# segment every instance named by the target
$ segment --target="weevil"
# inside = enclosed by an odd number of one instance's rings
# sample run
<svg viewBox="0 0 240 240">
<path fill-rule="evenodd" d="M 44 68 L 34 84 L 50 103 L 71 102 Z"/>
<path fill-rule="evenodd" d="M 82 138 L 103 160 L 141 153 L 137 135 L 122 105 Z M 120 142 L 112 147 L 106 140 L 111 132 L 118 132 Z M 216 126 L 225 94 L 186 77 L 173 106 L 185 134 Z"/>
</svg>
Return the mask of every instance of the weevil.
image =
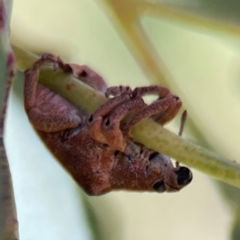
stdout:
<svg viewBox="0 0 240 240">
<path fill-rule="evenodd" d="M 154 151 L 136 142 L 129 133 L 130 129 L 144 118 L 151 118 L 158 123 L 163 125 L 175 117 L 182 104 L 180 98 L 171 93 L 169 89 L 159 86 L 138 87 L 133 90 L 126 86 L 109 87 L 101 76 L 88 67 L 75 64 L 68 64 L 53 54 L 45 54 L 34 63 L 31 68 L 25 71 L 24 102 L 26 112 L 31 123 L 47 147 L 88 195 L 100 195 L 115 190 L 170 192 L 178 191 L 191 182 L 193 173 L 187 168 L 178 164 L 174 166 L 169 157 Z M 91 114 L 87 112 L 82 108 L 68 101 L 58 94 L 52 91 L 38 82 L 40 69 L 44 65 L 52 65 L 54 71 L 63 71 L 74 76 L 95 89 L 104 93 L 107 98 L 106 102 Z M 144 103 L 143 96 L 154 93 L 158 98 L 150 104 Z"/>
</svg>

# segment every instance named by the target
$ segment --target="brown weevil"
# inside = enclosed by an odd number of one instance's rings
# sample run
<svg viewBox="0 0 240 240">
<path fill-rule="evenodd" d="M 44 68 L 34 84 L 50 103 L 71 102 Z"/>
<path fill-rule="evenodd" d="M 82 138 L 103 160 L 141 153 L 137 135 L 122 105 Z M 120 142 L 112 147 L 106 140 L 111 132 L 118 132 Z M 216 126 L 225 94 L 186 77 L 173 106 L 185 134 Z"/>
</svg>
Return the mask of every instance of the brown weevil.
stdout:
<svg viewBox="0 0 240 240">
<path fill-rule="evenodd" d="M 88 67 L 75 64 L 66 64 L 57 56 L 50 54 L 44 54 L 31 68 L 25 71 L 25 79 L 24 94 L 25 108 L 30 121 L 47 147 L 63 166 L 89 195 L 100 195 L 113 190 L 120 190 L 170 192 L 178 191 L 191 182 L 192 174 L 189 169 L 178 164 L 174 167 L 169 157 L 149 149 L 138 143 L 129 135 L 129 129 L 144 118 L 150 118 L 162 125 L 174 118 L 182 105 L 181 100 L 166 88 L 157 85 L 153 86 L 139 87 L 133 90 L 129 87 L 118 86 L 108 88 L 103 78 Z M 53 70 L 59 70 L 70 74 L 97 90 L 103 92 L 108 100 L 92 114 L 87 113 L 84 109 L 73 104 L 38 82 L 40 67 L 47 64 L 53 65 Z M 159 97 L 149 105 L 144 102 L 143 95 L 154 94 Z"/>
</svg>

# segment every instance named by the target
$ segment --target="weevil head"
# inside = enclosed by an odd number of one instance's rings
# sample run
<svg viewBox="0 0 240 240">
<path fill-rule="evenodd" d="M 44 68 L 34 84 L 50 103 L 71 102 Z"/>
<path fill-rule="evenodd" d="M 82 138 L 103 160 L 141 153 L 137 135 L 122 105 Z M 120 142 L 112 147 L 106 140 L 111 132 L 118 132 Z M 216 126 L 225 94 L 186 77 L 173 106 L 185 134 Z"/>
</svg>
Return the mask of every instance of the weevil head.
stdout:
<svg viewBox="0 0 240 240">
<path fill-rule="evenodd" d="M 178 163 L 176 167 L 173 166 L 171 159 L 167 156 L 160 153 L 155 153 L 154 157 L 149 159 L 152 165 L 156 167 L 160 170 L 160 178 L 156 181 L 153 183 L 152 187 L 153 191 L 161 193 L 164 192 L 175 192 L 180 190 L 184 187 L 188 185 L 192 180 L 192 173 L 190 169 L 186 167 L 182 166 L 181 167 Z"/>
<path fill-rule="evenodd" d="M 156 192 L 162 193 L 166 191 L 167 192 L 175 192 L 180 190 L 187 185 L 192 181 L 192 174 L 190 170 L 186 167 L 182 167 L 182 166 L 175 171 L 174 172 L 174 173 L 176 176 L 167 176 L 163 179 L 157 181 L 153 184 L 152 189 Z"/>
<path fill-rule="evenodd" d="M 168 156 L 149 150 L 151 153 L 144 156 L 139 156 L 135 158 L 131 159 L 127 159 L 127 157 L 121 159 L 122 163 L 118 162 L 115 169 L 112 172 L 111 177 L 112 189 L 121 189 L 143 191 L 152 191 L 160 193 L 165 192 L 175 192 L 180 190 L 184 187 L 188 185 L 192 180 L 192 172 L 186 167 L 178 165 L 174 167 L 171 160 Z"/>
</svg>

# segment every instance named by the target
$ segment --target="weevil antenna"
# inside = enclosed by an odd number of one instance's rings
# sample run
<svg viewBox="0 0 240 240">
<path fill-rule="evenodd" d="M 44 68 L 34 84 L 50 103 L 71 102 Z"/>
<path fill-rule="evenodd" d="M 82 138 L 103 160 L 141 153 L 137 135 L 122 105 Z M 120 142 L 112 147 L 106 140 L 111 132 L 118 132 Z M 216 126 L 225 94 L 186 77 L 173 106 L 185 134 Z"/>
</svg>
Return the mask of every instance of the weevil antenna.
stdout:
<svg viewBox="0 0 240 240">
<path fill-rule="evenodd" d="M 181 136 L 182 136 L 182 135 L 184 128 L 187 118 L 187 112 L 188 111 L 184 110 L 181 116 L 181 122 L 179 131 L 178 135 Z"/>
<path fill-rule="evenodd" d="M 187 118 L 187 110 L 184 110 L 181 116 L 181 121 L 178 135 L 181 136 L 182 136 L 182 135 L 184 128 Z M 177 160 L 176 164 L 176 168 L 179 167 L 179 163 Z"/>
</svg>

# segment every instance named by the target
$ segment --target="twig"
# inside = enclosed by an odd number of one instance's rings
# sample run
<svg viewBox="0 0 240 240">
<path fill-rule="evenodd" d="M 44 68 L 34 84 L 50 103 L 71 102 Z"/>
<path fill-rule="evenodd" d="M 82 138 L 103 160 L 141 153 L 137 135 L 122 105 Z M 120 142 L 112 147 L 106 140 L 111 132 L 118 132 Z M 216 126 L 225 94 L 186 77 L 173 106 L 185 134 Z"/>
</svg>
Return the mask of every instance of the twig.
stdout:
<svg viewBox="0 0 240 240">
<path fill-rule="evenodd" d="M 0 240 L 18 240 L 18 223 L 17 219 L 15 202 L 13 190 L 11 174 L 6 152 L 4 141 L 4 135 L 5 119 L 9 92 L 14 78 L 15 66 L 14 56 L 9 44 L 9 25 L 10 18 L 9 13 L 10 11 L 11 1 L 8 0 L 4 1 L 0 1 L 0 52 L 1 68 L 0 75 L 1 89 L 0 87 L 1 93 L 0 94 L 1 98 L 0 107 L 1 105 L 0 120 Z"/>
</svg>

